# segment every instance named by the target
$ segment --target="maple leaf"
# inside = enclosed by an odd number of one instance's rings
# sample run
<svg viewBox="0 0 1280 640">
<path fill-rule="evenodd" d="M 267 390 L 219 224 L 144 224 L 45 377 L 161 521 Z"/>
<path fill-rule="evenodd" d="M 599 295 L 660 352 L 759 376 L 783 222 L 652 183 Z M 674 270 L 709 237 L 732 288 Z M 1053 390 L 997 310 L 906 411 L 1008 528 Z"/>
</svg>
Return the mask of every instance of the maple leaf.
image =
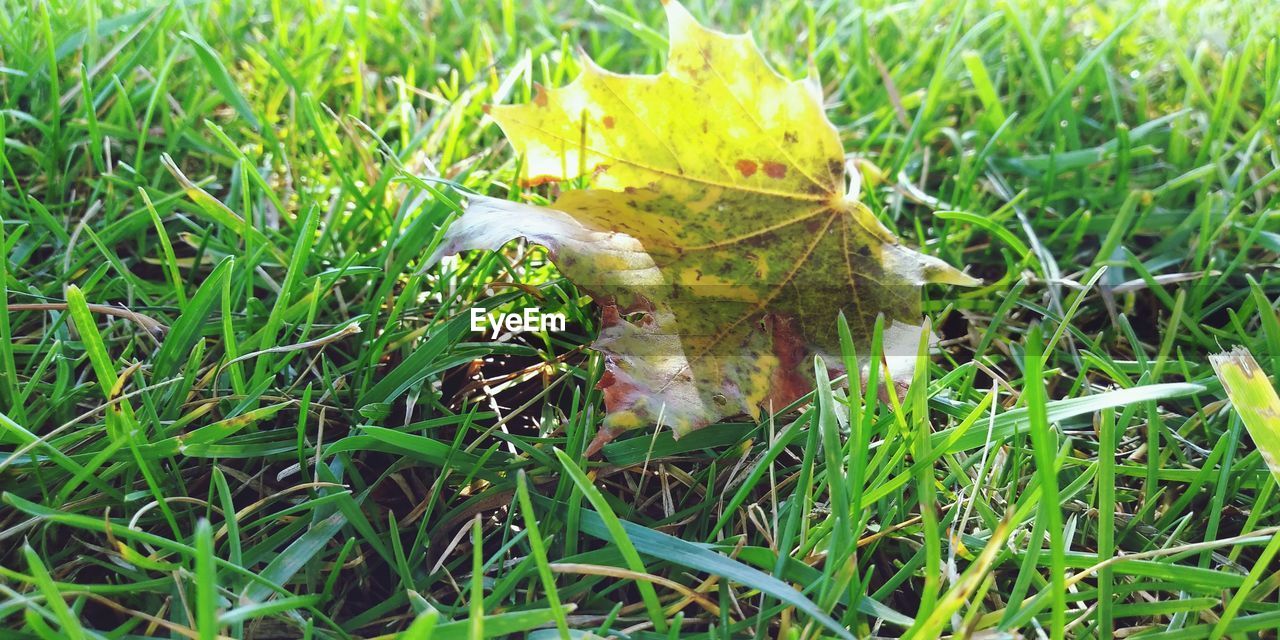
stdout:
<svg viewBox="0 0 1280 640">
<path fill-rule="evenodd" d="M 538 90 L 531 104 L 491 107 L 489 113 L 525 160 L 526 185 L 590 176 L 593 188 L 563 192 L 550 208 L 479 197 L 472 198 L 463 216 L 453 222 L 436 257 L 466 249 L 496 249 L 517 236 L 547 247 L 560 272 L 592 295 L 603 310 L 601 334 L 593 347 L 606 355 L 606 371 L 600 383 L 608 413 L 591 452 L 626 429 L 665 424 L 679 435 L 727 417 L 781 408 L 813 389 L 812 355 L 838 363 L 837 313 L 845 313 L 856 343 L 865 350 L 878 313 L 892 321 L 891 333 L 919 336 L 920 287 L 927 282 L 973 285 L 976 281 L 938 260 L 904 247 L 846 187 L 846 160 L 838 132 L 825 115 L 816 74 L 797 82 L 782 77 L 766 63 L 749 34 L 728 35 L 701 26 L 678 2 L 666 2 L 670 47 L 666 69 L 658 75 L 622 75 L 603 70 L 582 53 L 584 71 L 567 87 Z"/>
</svg>

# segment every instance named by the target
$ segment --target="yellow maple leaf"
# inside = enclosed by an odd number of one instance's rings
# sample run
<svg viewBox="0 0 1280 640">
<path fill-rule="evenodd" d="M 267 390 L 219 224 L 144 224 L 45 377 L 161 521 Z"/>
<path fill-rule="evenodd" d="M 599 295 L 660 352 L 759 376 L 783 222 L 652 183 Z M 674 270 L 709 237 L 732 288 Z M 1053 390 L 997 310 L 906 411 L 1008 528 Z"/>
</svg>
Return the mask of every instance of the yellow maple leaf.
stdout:
<svg viewBox="0 0 1280 640">
<path fill-rule="evenodd" d="M 584 71 L 567 87 L 538 90 L 530 104 L 491 107 L 490 114 L 525 160 L 526 185 L 591 175 L 592 188 L 565 192 L 548 208 L 473 197 L 465 214 L 451 225 L 438 255 L 476 248 L 496 249 L 517 236 L 548 247 L 558 268 L 604 307 L 601 335 L 593 347 L 606 354 L 607 369 L 602 382 L 608 416 L 592 451 L 624 430 L 664 423 L 679 434 L 730 416 L 781 408 L 812 389 L 812 355 L 838 355 L 837 314 L 843 311 L 860 346 L 866 348 L 877 313 L 894 321 L 893 332 L 909 336 L 920 320 L 920 286 L 928 281 L 971 286 L 976 281 L 942 262 L 902 246 L 846 185 L 846 160 L 838 132 L 824 114 L 816 73 L 796 82 L 782 77 L 766 63 L 749 34 L 728 35 L 703 27 L 676 1 L 665 2 L 671 42 L 666 68 L 659 75 L 620 75 L 602 69 L 583 54 Z"/>
</svg>

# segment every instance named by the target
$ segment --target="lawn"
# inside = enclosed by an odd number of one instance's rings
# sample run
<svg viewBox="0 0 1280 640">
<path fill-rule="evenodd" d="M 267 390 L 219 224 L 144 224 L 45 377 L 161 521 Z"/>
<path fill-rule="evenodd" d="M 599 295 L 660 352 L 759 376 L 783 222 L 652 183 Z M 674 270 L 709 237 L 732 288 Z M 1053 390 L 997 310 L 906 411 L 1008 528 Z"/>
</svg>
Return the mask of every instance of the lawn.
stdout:
<svg viewBox="0 0 1280 640">
<path fill-rule="evenodd" d="M 545 203 L 573 185 L 520 186 L 521 160 L 485 108 L 532 101 L 535 83 L 561 87 L 580 72 L 579 47 L 615 73 L 659 73 L 668 47 L 658 0 L 183 1 L 175 2 L 0 0 L 0 636 L 18 638 L 912 637 L 1275 638 L 1280 618 L 1280 502 L 1270 466 L 1280 421 L 1256 401 L 1230 403 L 1209 356 L 1245 346 L 1268 376 L 1280 373 L 1280 5 L 1273 0 L 1186 2 L 902 2 L 690 0 L 692 15 L 727 32 L 751 31 L 768 62 L 789 78 L 819 71 L 827 114 L 862 174 L 862 201 L 907 244 L 984 280 L 978 288 L 926 287 L 923 307 L 939 340 L 901 395 L 842 379 L 757 419 L 741 417 L 674 438 L 670 429 L 637 428 L 587 455 L 604 417 L 598 307 L 529 242 L 428 262 L 472 193 Z M 563 313 L 565 329 L 493 334 L 470 327 L 472 309 Z"/>
</svg>

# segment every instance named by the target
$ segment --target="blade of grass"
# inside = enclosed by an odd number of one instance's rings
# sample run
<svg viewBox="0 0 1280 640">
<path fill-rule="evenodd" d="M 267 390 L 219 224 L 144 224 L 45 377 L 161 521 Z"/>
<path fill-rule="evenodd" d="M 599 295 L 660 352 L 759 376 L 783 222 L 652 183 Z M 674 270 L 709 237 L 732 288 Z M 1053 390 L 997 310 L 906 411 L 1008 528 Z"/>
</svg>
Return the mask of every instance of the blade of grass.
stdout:
<svg viewBox="0 0 1280 640">
<path fill-rule="evenodd" d="M 617 518 L 605 498 L 567 454 L 557 448 L 554 451 L 565 472 L 580 492 L 596 510 L 609 535 L 610 540 L 618 547 L 629 569 L 638 573 L 649 573 L 646 568 L 622 523 Z M 643 581 L 636 584 L 651 621 L 658 632 L 666 632 L 667 625 L 665 615 L 652 584 Z"/>
<path fill-rule="evenodd" d="M 199 634 L 200 640 L 212 640 L 217 638 L 219 623 L 217 609 L 217 587 L 218 583 L 214 555 L 212 532 L 211 526 L 207 520 L 201 519 L 196 526 L 195 537 L 196 618 L 196 628 Z"/>
<path fill-rule="evenodd" d="M 544 591 L 552 611 L 561 612 L 561 605 L 555 580 L 550 567 L 545 546 L 538 525 L 537 519 L 529 495 L 527 479 L 524 470 L 518 470 L 517 475 L 517 497 L 520 509 L 528 535 L 531 553 L 534 558 L 540 579 L 544 587 Z M 561 640 L 569 640 L 569 630 L 565 614 L 557 613 L 555 621 Z"/>
<path fill-rule="evenodd" d="M 1049 423 L 1043 366 L 1043 336 L 1039 325 L 1034 325 L 1026 337 L 1026 346 L 1023 403 L 1029 413 L 1030 431 L 1037 476 L 1040 482 L 1040 517 L 1044 520 L 1050 543 L 1048 571 L 1050 575 L 1051 618 L 1049 624 L 1050 637 L 1054 640 L 1064 639 L 1066 625 L 1065 544 L 1061 509 L 1058 498 L 1059 490 L 1056 460 L 1059 442 Z M 1030 540 L 1031 544 L 1040 545 L 1040 540 Z"/>
<path fill-rule="evenodd" d="M 71 611 L 38 554 L 29 544 L 23 546 L 22 552 L 37 586 L 45 598 L 45 602 L 54 614 L 61 628 L 61 632 L 70 640 L 82 640 L 86 638 L 85 631 L 81 625 L 77 615 Z"/>
</svg>

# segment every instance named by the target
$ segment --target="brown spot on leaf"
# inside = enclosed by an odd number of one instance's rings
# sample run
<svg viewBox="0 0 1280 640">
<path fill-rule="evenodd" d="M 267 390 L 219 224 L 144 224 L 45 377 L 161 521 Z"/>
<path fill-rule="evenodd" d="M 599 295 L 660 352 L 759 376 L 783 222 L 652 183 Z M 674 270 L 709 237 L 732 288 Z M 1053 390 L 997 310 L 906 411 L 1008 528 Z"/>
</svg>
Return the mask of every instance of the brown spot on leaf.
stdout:
<svg viewBox="0 0 1280 640">
<path fill-rule="evenodd" d="M 844 178 L 843 177 L 845 169 L 845 162 L 841 159 L 833 159 L 828 162 L 828 170 L 832 175 L 838 179 Z"/>
<path fill-rule="evenodd" d="M 770 177 L 776 179 L 780 179 L 785 177 L 787 169 L 785 165 L 775 162 L 765 162 L 763 165 L 764 172 Z"/>
<path fill-rule="evenodd" d="M 764 316 L 765 330 L 772 335 L 773 351 L 780 363 L 771 373 L 771 388 L 770 399 L 775 407 L 788 405 L 801 397 L 812 389 L 812 382 L 801 370 L 808 361 L 806 357 L 807 347 L 803 338 L 797 332 L 798 328 L 792 318 L 782 316 L 778 314 L 770 313 Z"/>
<path fill-rule="evenodd" d="M 534 86 L 535 93 L 533 97 L 533 103 L 541 107 L 547 106 L 548 100 L 546 89 L 540 84 L 535 83 Z"/>
<path fill-rule="evenodd" d="M 611 115 L 606 115 L 603 119 L 603 123 L 606 129 L 613 129 L 615 125 L 615 120 Z"/>
<path fill-rule="evenodd" d="M 739 159 L 735 165 L 744 178 L 750 178 L 757 170 L 757 164 L 753 161 L 746 159 Z"/>
</svg>

